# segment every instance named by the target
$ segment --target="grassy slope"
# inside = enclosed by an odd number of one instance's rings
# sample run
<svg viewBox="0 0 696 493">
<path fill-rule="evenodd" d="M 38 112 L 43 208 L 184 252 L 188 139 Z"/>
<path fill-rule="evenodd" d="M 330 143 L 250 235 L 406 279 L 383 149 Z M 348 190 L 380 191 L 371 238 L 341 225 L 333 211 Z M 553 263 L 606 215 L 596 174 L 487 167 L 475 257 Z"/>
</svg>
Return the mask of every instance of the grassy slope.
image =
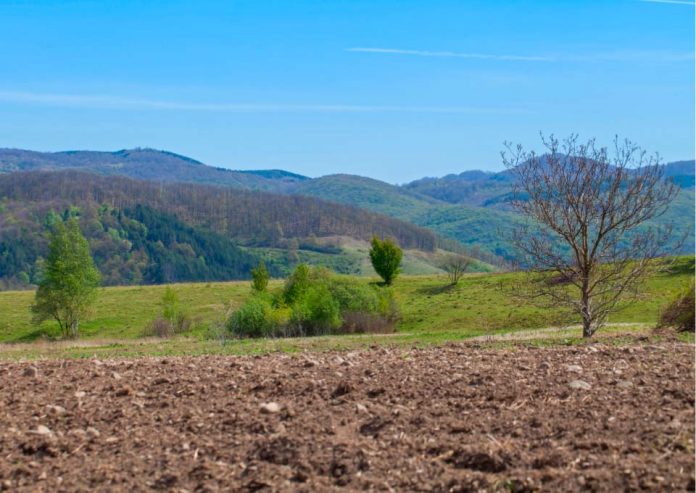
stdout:
<svg viewBox="0 0 696 493">
<path fill-rule="evenodd" d="M 442 276 L 401 277 L 394 286 L 402 312 L 402 319 L 398 327 L 401 339 L 416 341 L 444 341 L 479 335 L 494 334 L 513 330 L 544 327 L 559 323 L 557 311 L 533 307 L 519 302 L 511 297 L 508 288 L 520 279 L 520 274 L 470 274 L 455 289 L 443 289 L 445 282 Z M 158 303 L 165 286 L 103 288 L 94 310 L 94 317 L 82 325 L 83 340 L 137 339 L 143 336 L 144 327 L 160 313 Z M 228 309 L 239 306 L 250 293 L 248 282 L 229 282 L 225 283 L 193 283 L 172 285 L 182 302 L 197 323 L 191 335 L 202 340 L 207 336 L 211 328 L 222 322 Z M 660 309 L 693 281 L 694 258 L 680 258 L 674 272 L 657 274 L 648 280 L 640 301 L 625 307 L 611 318 L 611 322 L 634 322 L 654 324 Z M 34 340 L 44 335 L 57 336 L 55 323 L 45 322 L 39 328 L 32 325 L 29 309 L 34 292 L 26 291 L 0 292 L 0 342 L 25 342 Z M 271 286 L 278 287 L 282 281 L 273 281 Z"/>
</svg>

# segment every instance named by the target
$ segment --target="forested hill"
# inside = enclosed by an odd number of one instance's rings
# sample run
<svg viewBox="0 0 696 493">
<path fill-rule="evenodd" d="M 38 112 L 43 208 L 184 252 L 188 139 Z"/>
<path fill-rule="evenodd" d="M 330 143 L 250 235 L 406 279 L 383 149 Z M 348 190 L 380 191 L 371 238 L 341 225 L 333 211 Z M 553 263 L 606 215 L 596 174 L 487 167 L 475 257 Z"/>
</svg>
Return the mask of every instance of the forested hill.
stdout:
<svg viewBox="0 0 696 493">
<path fill-rule="evenodd" d="M 403 247 L 430 251 L 435 250 L 437 239 L 432 232 L 398 220 L 352 207 L 326 202 L 311 197 L 290 196 L 192 184 L 159 184 L 120 177 L 107 177 L 76 171 L 34 172 L 0 174 L 0 287 L 18 287 L 35 284 L 41 275 L 42 261 L 47 252 L 48 232 L 55 221 L 72 214 L 80 216 L 80 225 L 91 246 L 94 257 L 107 285 L 240 279 L 249 277 L 250 270 L 268 250 L 278 247 L 288 251 L 288 257 L 265 258 L 273 276 L 284 272 L 298 248 L 322 248 L 313 242 L 313 237 L 336 236 L 368 240 L 374 235 L 395 237 Z M 341 250 L 334 248 L 330 253 L 339 254 Z"/>
<path fill-rule="evenodd" d="M 66 171 L 62 172 L 29 172 L 0 175 L 0 199 L 5 201 L 40 202 L 56 210 L 85 203 L 104 204 L 117 209 L 146 205 L 156 210 L 174 215 L 180 220 L 196 226 L 200 226 L 248 244 L 274 244 L 285 238 L 299 238 L 336 235 L 368 240 L 374 235 L 395 238 L 404 247 L 431 251 L 436 248 L 437 237 L 430 231 L 399 220 L 353 207 L 304 196 L 292 196 L 184 183 L 159 184 L 120 177 L 104 177 L 89 173 Z"/>
<path fill-rule="evenodd" d="M 307 177 L 281 170 L 237 171 L 209 166 L 191 158 L 165 151 L 138 148 L 113 152 L 83 151 L 41 152 L 18 149 L 0 149 L 0 173 L 23 171 L 58 170 L 75 169 L 110 176 L 117 175 L 130 177 L 136 179 L 164 182 L 183 182 L 203 184 L 222 185 L 235 188 L 274 191 L 281 191 L 295 183 L 303 181 Z"/>
<path fill-rule="evenodd" d="M 233 196 L 237 200 L 247 200 L 242 190 L 261 190 L 295 196 L 306 196 L 360 208 L 366 211 L 382 214 L 428 229 L 452 242 L 447 248 L 458 249 L 462 245 L 475 257 L 494 264 L 517 260 L 517 253 L 509 242 L 509 231 L 523 220 L 510 209 L 509 202 L 513 181 L 509 171 L 498 172 L 469 171 L 437 178 L 425 178 L 399 186 L 364 177 L 342 174 L 330 175 L 312 179 L 283 170 L 233 171 L 212 167 L 189 158 L 168 152 L 149 149 L 136 149 L 111 152 L 76 151 L 49 153 L 0 148 L 0 176 L 24 170 L 54 170 L 77 169 L 101 175 L 134 177 L 158 183 L 212 183 L 235 191 L 215 192 L 221 197 Z M 207 203 L 191 189 L 177 187 L 175 192 L 168 188 L 167 194 L 177 193 L 190 206 L 172 206 L 170 212 L 202 225 L 245 240 L 273 242 L 278 237 L 293 237 L 298 230 L 313 230 L 318 235 L 339 230 L 351 229 L 361 220 L 354 209 L 347 217 L 326 202 L 321 207 L 328 212 L 323 221 L 316 220 L 316 202 L 307 202 L 308 212 L 314 219 L 301 213 L 296 220 L 285 221 L 270 214 L 251 215 L 258 223 L 252 224 L 234 215 L 234 205 L 220 208 L 217 203 Z M 682 192 L 659 222 L 675 223 L 675 238 L 685 236 L 686 241 L 676 253 L 693 252 L 694 194 L 694 160 L 665 164 L 665 175 L 680 185 Z M 278 196 L 265 199 L 257 198 L 257 203 L 269 200 L 273 203 L 292 204 L 293 211 L 303 208 L 302 199 L 283 201 Z M 401 231 L 401 237 L 411 236 L 412 232 L 395 223 L 393 227 Z M 429 242 L 409 240 L 409 244 L 425 245 Z M 362 237 L 362 230 L 347 235 Z M 422 237 L 424 231 L 419 229 L 415 236 Z"/>
</svg>

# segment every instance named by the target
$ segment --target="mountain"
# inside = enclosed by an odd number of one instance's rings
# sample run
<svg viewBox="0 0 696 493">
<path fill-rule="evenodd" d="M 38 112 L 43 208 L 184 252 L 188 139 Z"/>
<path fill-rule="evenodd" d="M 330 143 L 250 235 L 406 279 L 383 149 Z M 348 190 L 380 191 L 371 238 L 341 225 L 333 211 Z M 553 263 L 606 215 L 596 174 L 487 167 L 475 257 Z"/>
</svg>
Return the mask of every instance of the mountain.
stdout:
<svg viewBox="0 0 696 493">
<path fill-rule="evenodd" d="M 307 180 L 304 176 L 280 170 L 244 171 L 236 171 L 209 166 L 190 158 L 166 151 L 137 148 L 112 152 L 83 151 L 41 152 L 14 149 L 0 149 L 0 173 L 23 171 L 48 171 L 74 169 L 110 176 L 118 175 L 137 179 L 164 182 L 180 182 L 228 186 L 234 188 L 273 191 L 280 191 L 295 183 Z"/>
</svg>

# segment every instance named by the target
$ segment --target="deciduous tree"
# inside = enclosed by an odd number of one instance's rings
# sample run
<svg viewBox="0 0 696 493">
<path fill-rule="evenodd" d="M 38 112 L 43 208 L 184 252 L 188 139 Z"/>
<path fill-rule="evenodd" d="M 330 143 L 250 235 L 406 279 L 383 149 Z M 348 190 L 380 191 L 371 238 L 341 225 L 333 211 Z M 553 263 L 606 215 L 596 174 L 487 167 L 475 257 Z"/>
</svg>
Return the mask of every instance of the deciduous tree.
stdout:
<svg viewBox="0 0 696 493">
<path fill-rule="evenodd" d="M 403 253 L 400 247 L 392 240 L 388 238 L 383 240 L 373 236 L 370 249 L 369 254 L 373 268 L 384 281 L 385 285 L 390 285 L 400 272 L 400 267 Z"/>
<path fill-rule="evenodd" d="M 54 225 L 45 266 L 45 272 L 37 291 L 32 309 L 36 323 L 53 318 L 59 325 L 63 336 L 74 338 L 78 336 L 80 322 L 87 313 L 96 296 L 96 289 L 100 282 L 100 275 L 93 262 L 88 243 L 81 232 L 76 217 L 71 217 L 65 222 L 60 221 Z"/>
<path fill-rule="evenodd" d="M 542 141 L 547 151 L 541 155 L 508 145 L 502 159 L 516 179 L 513 207 L 530 219 L 531 224 L 515 231 L 514 243 L 523 254 L 527 265 L 532 268 L 525 292 L 531 296 L 549 300 L 556 306 L 569 308 L 582 319 L 583 337 L 591 337 L 605 322 L 619 301 L 635 293 L 640 282 L 654 263 L 652 259 L 669 252 L 670 226 L 666 224 L 659 228 L 648 227 L 645 223 L 662 215 L 678 192 L 677 186 L 665 178 L 658 158 L 651 156 L 630 142 L 615 140 L 613 152 L 596 145 L 594 140 L 582 143 L 573 135 L 561 142 L 552 136 Z"/>
<path fill-rule="evenodd" d="M 442 269 L 446 272 L 451 285 L 457 285 L 461 278 L 468 269 L 472 262 L 471 258 L 462 255 L 454 254 L 449 254 L 445 256 L 440 265 Z"/>
</svg>

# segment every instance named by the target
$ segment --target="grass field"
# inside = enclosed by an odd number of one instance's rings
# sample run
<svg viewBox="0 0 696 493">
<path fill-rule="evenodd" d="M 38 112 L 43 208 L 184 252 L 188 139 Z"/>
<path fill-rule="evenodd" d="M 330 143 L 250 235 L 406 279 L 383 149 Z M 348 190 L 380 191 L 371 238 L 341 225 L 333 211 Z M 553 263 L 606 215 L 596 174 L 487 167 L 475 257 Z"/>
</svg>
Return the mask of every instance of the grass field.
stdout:
<svg viewBox="0 0 696 493">
<path fill-rule="evenodd" d="M 466 276 L 455 288 L 447 288 L 444 276 L 403 276 L 397 280 L 394 287 L 401 311 L 401 318 L 395 335 L 342 336 L 315 338 L 310 340 L 236 341 L 222 345 L 215 338 L 228 312 L 241 305 L 250 293 L 249 282 L 193 283 L 171 285 L 194 321 L 194 328 L 184 337 L 163 341 L 145 337 L 147 325 L 160 313 L 159 302 L 166 286 L 113 287 L 101 289 L 91 318 L 81 324 L 81 341 L 47 342 L 58 337 L 57 325 L 49 320 L 38 326 L 32 325 L 30 307 L 34 295 L 33 291 L 14 291 L 0 292 L 0 343 L 32 343 L 28 344 L 3 344 L 0 355 L 14 357 L 18 354 L 46 354 L 59 349 L 72 355 L 83 356 L 100 353 L 123 354 L 222 352 L 248 352 L 272 350 L 297 350 L 316 347 L 347 347 L 383 341 L 398 343 L 436 343 L 479 336 L 498 335 L 516 331 L 559 326 L 576 322 L 557 310 L 531 306 L 511 296 L 511 288 L 522 278 L 516 273 L 498 274 L 473 274 Z M 646 281 L 639 300 L 618 310 L 610 319 L 611 326 L 605 332 L 625 330 L 627 324 L 636 327 L 653 326 L 662 307 L 693 282 L 694 257 L 681 257 L 669 271 L 660 272 Z M 271 282 L 271 289 L 280 286 L 282 281 Z M 577 337 L 576 331 L 568 331 L 568 337 Z M 375 279 L 364 278 L 365 283 Z"/>
</svg>

